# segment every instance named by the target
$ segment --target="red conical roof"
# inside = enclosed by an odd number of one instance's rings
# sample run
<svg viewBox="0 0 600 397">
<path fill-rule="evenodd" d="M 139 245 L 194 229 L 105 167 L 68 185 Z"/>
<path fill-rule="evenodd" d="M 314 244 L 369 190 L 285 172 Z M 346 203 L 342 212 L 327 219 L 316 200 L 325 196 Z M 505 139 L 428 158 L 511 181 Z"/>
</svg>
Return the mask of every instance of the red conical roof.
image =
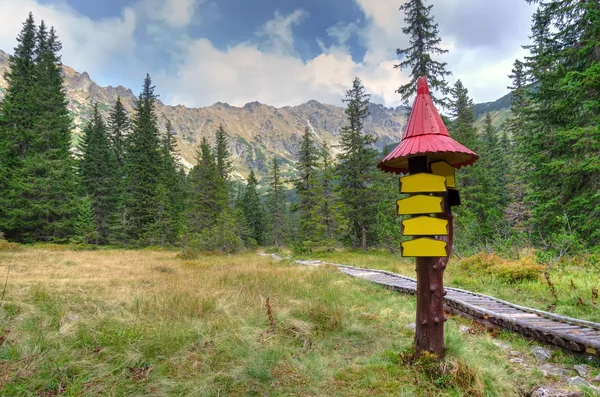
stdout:
<svg viewBox="0 0 600 397">
<path fill-rule="evenodd" d="M 472 164 L 478 159 L 478 155 L 451 138 L 430 96 L 426 78 L 422 76 L 417 81 L 417 95 L 410 114 L 403 138 L 399 145 L 378 164 L 378 168 L 387 172 L 402 173 L 408 173 L 408 158 L 413 157 L 427 155 L 429 162 L 443 160 L 457 168 Z"/>
</svg>

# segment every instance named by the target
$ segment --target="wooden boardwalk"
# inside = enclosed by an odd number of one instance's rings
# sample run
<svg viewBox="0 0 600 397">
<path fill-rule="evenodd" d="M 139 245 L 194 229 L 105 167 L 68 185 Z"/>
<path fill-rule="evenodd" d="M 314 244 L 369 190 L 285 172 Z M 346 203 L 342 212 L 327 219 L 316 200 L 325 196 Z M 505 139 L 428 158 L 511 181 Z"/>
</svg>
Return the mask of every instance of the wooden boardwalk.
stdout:
<svg viewBox="0 0 600 397">
<path fill-rule="evenodd" d="M 447 311 L 465 316 L 485 325 L 497 327 L 514 332 L 565 348 L 577 353 L 587 353 L 600 358 L 600 324 L 559 315 L 517 305 L 489 296 L 455 288 L 445 287 L 446 295 L 444 299 Z M 390 272 L 379 270 L 361 268 L 319 261 L 296 261 L 296 263 L 309 266 L 328 265 L 334 266 L 347 275 L 367 280 L 405 294 L 416 294 L 416 280 Z"/>
</svg>

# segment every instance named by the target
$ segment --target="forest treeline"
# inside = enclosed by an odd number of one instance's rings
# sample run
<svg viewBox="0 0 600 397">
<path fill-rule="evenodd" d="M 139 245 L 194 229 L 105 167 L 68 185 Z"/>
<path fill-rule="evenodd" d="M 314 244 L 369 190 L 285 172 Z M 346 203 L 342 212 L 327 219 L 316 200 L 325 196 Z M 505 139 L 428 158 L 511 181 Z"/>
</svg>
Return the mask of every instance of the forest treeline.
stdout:
<svg viewBox="0 0 600 397">
<path fill-rule="evenodd" d="M 343 246 L 365 249 L 376 246 L 397 250 L 401 239 L 400 224 L 394 203 L 399 199 L 398 176 L 381 172 L 375 166 L 384 154 L 374 149 L 375 138 L 364 129 L 370 97 L 358 77 L 346 93 L 346 122 L 334 151 L 316 141 L 308 128 L 304 131 L 297 154 L 296 179 L 288 180 L 280 174 L 280 159 L 272 158 L 265 182 L 267 193 L 259 194 L 257 176 L 252 170 L 244 184 L 233 180 L 227 131 L 220 125 L 211 142 L 204 136 L 197 151 L 197 164 L 186 174 L 179 160 L 174 129 L 170 121 L 161 130 L 156 113 L 156 94 L 148 74 L 130 115 L 118 98 L 105 121 L 96 103 L 76 150 L 71 149 L 72 123 L 61 78 L 60 42 L 53 28 L 48 29 L 43 21 L 37 26 L 31 13 L 22 28 L 5 77 L 9 85 L 0 107 L 0 229 L 8 240 L 19 242 L 51 241 L 130 246 L 186 246 L 189 250 L 232 251 L 259 246 L 288 246 L 298 252 Z M 398 50 L 402 62 L 396 67 L 409 69 L 412 80 L 396 91 L 407 101 L 414 94 L 416 77 L 426 75 L 452 137 L 481 156 L 474 166 L 457 170 L 462 205 L 455 208 L 457 251 L 497 250 L 528 245 L 543 247 L 551 255 L 596 246 L 600 237 L 600 163 L 598 153 L 600 142 L 600 10 L 597 1 L 559 0 L 540 2 L 532 20 L 532 43 L 527 46 L 530 55 L 516 62 L 510 72 L 512 96 L 511 116 L 497 129 L 488 113 L 481 131 L 477 130 L 469 92 L 461 80 L 449 86 L 447 65 L 431 58 L 444 52 L 431 9 L 419 0 L 410 0 L 401 7 L 407 23 L 403 31 L 410 37 L 410 47 Z"/>
</svg>

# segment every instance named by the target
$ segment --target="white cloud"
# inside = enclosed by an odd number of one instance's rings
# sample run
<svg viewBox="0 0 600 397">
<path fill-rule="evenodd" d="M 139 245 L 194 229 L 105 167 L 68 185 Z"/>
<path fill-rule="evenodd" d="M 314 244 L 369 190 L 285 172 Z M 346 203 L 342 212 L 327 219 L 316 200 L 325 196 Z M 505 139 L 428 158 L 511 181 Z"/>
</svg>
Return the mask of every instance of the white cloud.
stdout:
<svg viewBox="0 0 600 397">
<path fill-rule="evenodd" d="M 164 22 L 170 26 L 177 28 L 186 26 L 191 22 L 195 15 L 199 2 L 198 0 L 141 0 L 138 5 L 146 14 L 150 18 L 155 20 Z"/>
<path fill-rule="evenodd" d="M 298 9 L 286 16 L 282 16 L 279 12 L 275 12 L 274 19 L 270 20 L 256 32 L 257 36 L 266 39 L 264 48 L 268 51 L 284 54 L 290 54 L 295 53 L 292 26 L 300 23 L 302 19 L 309 15 L 302 9 Z"/>
<path fill-rule="evenodd" d="M 442 40 L 441 47 L 450 51 L 447 55 L 439 56 L 439 60 L 448 63 L 448 69 L 454 73 L 449 79 L 452 84 L 459 77 L 469 90 L 475 102 L 492 101 L 507 93 L 508 75 L 515 58 L 521 57 L 526 53 L 520 46 L 528 42 L 529 22 L 533 8 L 521 0 L 482 1 L 478 0 L 433 0 L 428 3 L 434 5 L 432 12 L 439 27 Z M 368 21 L 367 28 L 360 33 L 367 50 L 364 60 L 365 65 L 371 65 L 375 62 L 396 60 L 396 48 L 406 48 L 409 38 L 401 32 L 405 25 L 404 16 L 398 7 L 406 1 L 388 0 L 355 0 L 363 11 Z M 395 71 L 408 76 L 409 70 Z M 386 96 L 394 102 L 394 97 Z"/>
<path fill-rule="evenodd" d="M 362 29 L 357 22 L 333 24 L 326 32 L 335 42 L 329 47 L 315 37 L 323 52 L 312 59 L 302 60 L 295 49 L 294 27 L 309 17 L 306 11 L 299 9 L 289 14 L 275 13 L 273 18 L 258 29 L 252 40 L 227 48 L 218 48 L 206 39 L 189 37 L 185 28 L 191 24 L 204 23 L 204 7 L 210 15 L 217 15 L 216 3 L 209 3 L 205 0 L 140 0 L 131 8 L 124 8 L 120 17 L 93 20 L 76 12 L 64 2 L 41 4 L 41 0 L 0 0 L 0 48 L 10 52 L 16 43 L 14 39 L 29 11 L 33 11 L 35 17 L 55 26 L 64 45 L 63 62 L 81 72 L 87 71 L 94 75 L 110 76 L 107 83 L 128 85 L 123 81 L 150 71 L 166 103 L 203 106 L 219 101 L 240 105 L 256 100 L 276 106 L 292 105 L 311 99 L 338 105 L 356 75 L 362 79 L 373 100 L 392 107 L 401 104 L 395 90 L 408 80 L 408 72 L 392 68 L 398 61 L 395 48 L 408 46 L 408 39 L 402 32 L 404 15 L 398 9 L 403 0 L 354 0 L 363 12 L 365 20 Z M 450 80 L 461 79 L 476 102 L 494 100 L 507 92 L 508 76 L 514 58 L 523 56 L 524 52 L 520 45 L 527 42 L 531 8 L 521 0 L 430 0 L 443 39 L 442 46 L 451 50 L 449 54 L 440 58 L 454 74 Z M 357 63 L 351 57 L 347 41 L 355 34 L 367 50 L 363 59 Z M 145 35 L 144 41 L 135 42 L 136 25 L 142 27 L 137 32 Z"/>
<path fill-rule="evenodd" d="M 87 17 L 77 13 L 65 3 L 49 4 L 40 4 L 34 0 L 0 0 L 0 49 L 11 52 L 17 43 L 15 39 L 30 11 L 32 12 L 38 24 L 43 18 L 47 24 L 55 27 L 63 46 L 62 54 L 64 63 L 79 71 L 98 72 L 102 71 L 112 57 L 118 56 L 123 58 L 132 51 L 135 45 L 133 34 L 136 24 L 136 19 L 133 10 L 129 8 L 124 9 L 121 16 L 116 18 L 108 18 L 98 21 L 94 21 Z"/>
</svg>

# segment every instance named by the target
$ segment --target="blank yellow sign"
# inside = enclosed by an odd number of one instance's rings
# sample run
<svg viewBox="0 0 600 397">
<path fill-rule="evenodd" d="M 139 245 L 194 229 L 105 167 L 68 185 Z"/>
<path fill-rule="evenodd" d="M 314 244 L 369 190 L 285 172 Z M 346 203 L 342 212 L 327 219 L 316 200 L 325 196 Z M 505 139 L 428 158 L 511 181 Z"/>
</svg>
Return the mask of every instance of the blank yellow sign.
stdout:
<svg viewBox="0 0 600 397">
<path fill-rule="evenodd" d="M 448 221 L 444 219 L 436 218 L 428 216 L 421 216 L 402 221 L 403 230 L 402 231 L 403 235 L 411 236 L 424 235 L 448 235 L 447 225 L 448 227 Z"/>
<path fill-rule="evenodd" d="M 446 192 L 446 178 L 442 176 L 425 173 L 420 173 L 401 177 L 400 180 L 400 193 L 418 193 L 441 192 Z"/>
<path fill-rule="evenodd" d="M 455 171 L 457 170 L 453 166 L 443 161 L 440 161 L 431 163 L 431 167 L 432 173 L 436 175 L 443 176 L 446 178 L 446 183 L 447 187 L 455 188 L 456 186 Z"/>
<path fill-rule="evenodd" d="M 402 249 L 402 257 L 444 257 L 448 255 L 446 249 L 447 243 L 441 240 L 437 240 L 430 238 L 419 238 L 407 241 L 401 243 Z"/>
<path fill-rule="evenodd" d="M 443 198 L 438 196 L 419 195 L 416 195 L 403 199 L 397 201 L 397 209 L 398 215 L 414 215 L 418 214 L 441 213 L 443 212 Z"/>
</svg>

